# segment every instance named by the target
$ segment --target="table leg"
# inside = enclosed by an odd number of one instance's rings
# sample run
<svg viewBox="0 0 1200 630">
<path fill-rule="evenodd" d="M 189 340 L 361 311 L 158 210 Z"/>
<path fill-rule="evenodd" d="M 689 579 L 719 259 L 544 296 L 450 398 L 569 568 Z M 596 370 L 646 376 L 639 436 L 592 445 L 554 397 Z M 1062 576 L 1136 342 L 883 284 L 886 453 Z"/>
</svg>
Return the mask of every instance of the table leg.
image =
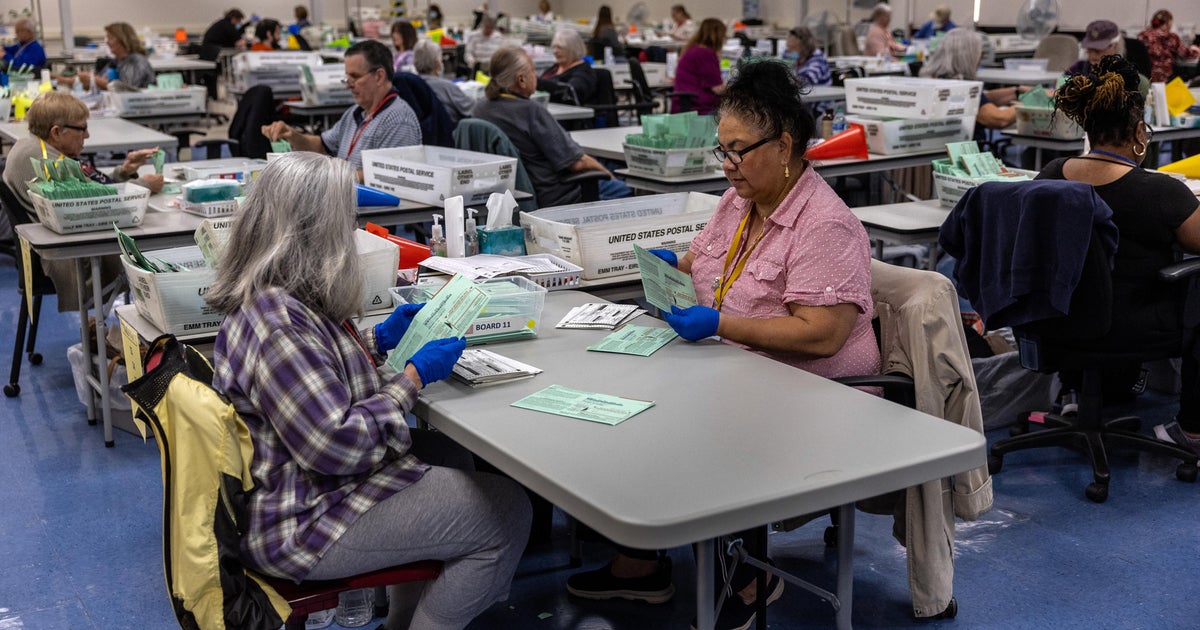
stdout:
<svg viewBox="0 0 1200 630">
<path fill-rule="evenodd" d="M 108 360 L 107 356 L 106 329 L 101 271 L 102 260 L 100 256 L 93 256 L 90 260 L 93 288 L 93 305 L 95 313 L 95 323 L 99 363 L 98 378 L 101 407 L 100 412 L 103 423 L 105 447 L 114 447 L 114 443 L 112 429 L 109 384 L 107 365 Z"/>
<path fill-rule="evenodd" d="M 97 422 L 95 399 L 95 393 L 88 381 L 93 363 L 89 340 L 88 311 L 85 296 L 86 296 L 85 271 L 84 263 L 82 258 L 74 258 L 76 275 L 76 293 L 79 305 L 81 343 L 83 354 L 83 360 L 85 368 L 85 382 L 88 382 L 86 401 L 88 424 L 94 426 Z"/>
<path fill-rule="evenodd" d="M 855 507 L 853 503 L 839 506 L 837 595 L 840 605 L 836 613 L 836 627 L 840 630 L 849 630 L 852 626 L 851 618 L 852 608 L 853 573 L 853 556 Z"/>
<path fill-rule="evenodd" d="M 697 598 L 697 630 L 711 630 L 715 626 L 714 573 L 714 562 L 715 545 L 713 539 L 706 539 L 697 543 L 696 560 Z"/>
</svg>

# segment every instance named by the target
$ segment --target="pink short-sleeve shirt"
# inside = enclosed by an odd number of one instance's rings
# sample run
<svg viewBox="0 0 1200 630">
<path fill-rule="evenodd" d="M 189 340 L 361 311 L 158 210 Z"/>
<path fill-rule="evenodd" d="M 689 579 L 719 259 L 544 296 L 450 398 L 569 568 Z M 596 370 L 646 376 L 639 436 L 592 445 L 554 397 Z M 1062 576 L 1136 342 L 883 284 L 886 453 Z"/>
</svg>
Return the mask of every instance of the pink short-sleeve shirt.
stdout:
<svg viewBox="0 0 1200 630">
<path fill-rule="evenodd" d="M 853 329 L 843 348 L 831 357 L 815 359 L 778 353 L 761 354 L 826 377 L 879 373 L 880 355 L 871 324 L 874 312 L 870 288 L 870 246 L 864 227 L 810 164 L 768 222 L 773 224 L 750 256 L 746 266 L 725 297 L 721 312 L 754 319 L 790 316 L 789 304 L 824 307 L 848 302 L 858 307 L 859 313 Z M 690 274 L 701 305 L 715 307 L 714 281 L 721 277 L 729 247 L 751 204 L 731 188 L 722 197 L 713 217 L 691 243 L 690 250 L 694 256 Z"/>
</svg>

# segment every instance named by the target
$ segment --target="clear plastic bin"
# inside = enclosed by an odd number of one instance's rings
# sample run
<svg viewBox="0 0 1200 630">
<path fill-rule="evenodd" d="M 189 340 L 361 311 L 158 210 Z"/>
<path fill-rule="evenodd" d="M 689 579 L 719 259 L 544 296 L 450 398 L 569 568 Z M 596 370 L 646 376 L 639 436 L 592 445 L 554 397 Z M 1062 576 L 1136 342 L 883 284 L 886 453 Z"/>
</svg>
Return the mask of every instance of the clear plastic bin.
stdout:
<svg viewBox="0 0 1200 630">
<path fill-rule="evenodd" d="M 490 297 L 488 304 L 466 333 L 466 339 L 469 345 L 530 338 L 535 337 L 542 315 L 547 289 L 523 277 L 501 277 L 476 282 Z M 413 303 L 423 303 L 431 300 L 444 283 L 443 279 L 424 284 L 392 288 L 391 293 L 394 305 Z"/>
</svg>

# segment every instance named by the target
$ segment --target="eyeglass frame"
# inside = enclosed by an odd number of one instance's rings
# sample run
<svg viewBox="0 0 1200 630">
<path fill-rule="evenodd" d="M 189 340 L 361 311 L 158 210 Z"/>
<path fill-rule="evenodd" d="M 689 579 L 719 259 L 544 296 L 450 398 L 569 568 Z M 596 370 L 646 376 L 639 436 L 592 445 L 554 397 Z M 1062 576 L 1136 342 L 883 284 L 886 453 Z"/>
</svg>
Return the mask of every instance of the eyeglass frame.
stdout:
<svg viewBox="0 0 1200 630">
<path fill-rule="evenodd" d="M 1144 132 L 1146 136 L 1146 140 L 1145 141 L 1147 145 L 1153 141 L 1154 134 L 1154 130 L 1152 126 L 1144 121 L 1141 121 L 1141 125 L 1143 125 Z"/>
<path fill-rule="evenodd" d="M 358 77 L 354 77 L 348 74 L 344 75 L 342 79 L 342 84 L 347 87 L 348 87 L 367 77 L 372 75 L 375 72 L 385 68 L 382 66 L 378 66 L 369 70 L 364 74 Z"/>
<path fill-rule="evenodd" d="M 88 133 L 89 130 L 87 126 L 78 126 L 64 123 L 57 126 L 64 128 L 78 131 L 82 133 Z"/>
<path fill-rule="evenodd" d="M 757 148 L 769 142 L 779 139 L 779 136 L 764 138 L 742 149 L 724 149 L 719 146 L 712 149 L 714 155 L 719 162 L 724 163 L 726 159 L 729 159 L 730 163 L 736 166 L 741 164 L 745 155 Z"/>
</svg>

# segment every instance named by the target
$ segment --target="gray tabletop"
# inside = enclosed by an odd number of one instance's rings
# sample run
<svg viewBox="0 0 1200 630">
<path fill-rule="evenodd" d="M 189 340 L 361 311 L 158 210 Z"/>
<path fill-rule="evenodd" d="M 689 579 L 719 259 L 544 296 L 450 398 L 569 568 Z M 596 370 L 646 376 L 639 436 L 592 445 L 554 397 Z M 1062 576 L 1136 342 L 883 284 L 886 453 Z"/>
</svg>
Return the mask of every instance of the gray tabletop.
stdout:
<svg viewBox="0 0 1200 630">
<path fill-rule="evenodd" d="M 822 510 L 977 467 L 985 462 L 983 435 L 715 340 L 690 343 L 677 339 L 648 358 L 584 351 L 608 332 L 553 329 L 553 325 L 571 306 L 597 300 L 583 292 L 549 292 L 536 339 L 489 346 L 494 351 L 546 370 L 532 379 L 479 389 L 448 382 L 435 383 L 423 391 L 415 413 L 540 495 L 618 543 L 641 548 L 662 548 L 691 543 L 796 515 Z M 615 427 L 514 408 L 510 403 L 552 384 L 655 402 L 655 406 Z M 664 323 L 644 316 L 633 323 L 660 326 Z"/>
<path fill-rule="evenodd" d="M 88 120 L 89 138 L 85 139 L 83 153 L 93 153 L 109 151 L 120 152 L 143 148 L 158 147 L 168 150 L 174 150 L 178 145 L 178 140 L 174 137 L 121 118 L 96 118 Z M 0 137 L 7 143 L 14 143 L 29 133 L 25 122 L 0 123 Z"/>
</svg>

